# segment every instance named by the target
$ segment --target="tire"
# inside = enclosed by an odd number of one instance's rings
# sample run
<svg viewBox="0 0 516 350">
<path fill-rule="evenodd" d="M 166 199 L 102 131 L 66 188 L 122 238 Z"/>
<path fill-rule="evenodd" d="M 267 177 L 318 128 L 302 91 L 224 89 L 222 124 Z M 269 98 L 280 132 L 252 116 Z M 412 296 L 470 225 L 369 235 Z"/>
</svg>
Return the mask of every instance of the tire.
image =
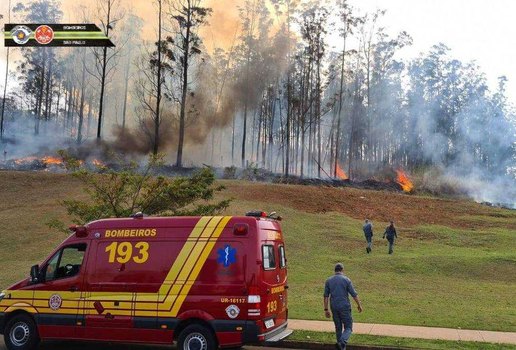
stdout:
<svg viewBox="0 0 516 350">
<path fill-rule="evenodd" d="M 177 349 L 180 350 L 213 350 L 217 349 L 217 344 L 215 338 L 213 334 L 210 330 L 203 326 L 197 324 L 193 324 L 186 327 L 179 335 Z"/>
<path fill-rule="evenodd" d="M 36 350 L 40 341 L 36 325 L 32 318 L 27 315 L 16 315 L 8 321 L 4 330 L 4 341 L 8 350 Z"/>
</svg>

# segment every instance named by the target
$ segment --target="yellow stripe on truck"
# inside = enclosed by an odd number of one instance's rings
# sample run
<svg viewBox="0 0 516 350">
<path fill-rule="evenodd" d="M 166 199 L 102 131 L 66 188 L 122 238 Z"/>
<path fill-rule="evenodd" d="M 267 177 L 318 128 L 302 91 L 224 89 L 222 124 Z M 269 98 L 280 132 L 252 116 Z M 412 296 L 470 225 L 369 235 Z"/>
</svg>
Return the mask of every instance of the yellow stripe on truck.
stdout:
<svg viewBox="0 0 516 350">
<path fill-rule="evenodd" d="M 222 217 L 212 217 L 209 223 L 203 231 L 199 238 L 199 239 L 195 246 L 191 249 L 187 260 L 179 274 L 176 282 L 171 291 L 167 296 L 165 303 L 159 305 L 159 316 L 175 316 L 173 312 L 171 314 L 170 312 L 173 306 L 181 292 L 197 261 L 213 232 L 217 229 L 217 225 L 222 219 Z M 138 304 L 135 309 L 138 310 Z"/>
<path fill-rule="evenodd" d="M 195 282 L 200 272 L 223 230 L 231 218 L 232 217 L 226 216 L 220 222 L 215 231 L 207 243 L 189 278 L 187 282 L 184 289 L 175 303 L 172 309 L 171 316 L 176 317 L 184 301 L 188 295 L 191 288 Z"/>
<path fill-rule="evenodd" d="M 197 241 L 191 241 L 198 238 L 206 227 L 210 220 L 210 217 L 202 217 L 198 222 L 190 234 L 178 256 L 174 262 L 161 287 L 160 286 L 159 295 L 166 296 L 170 291 L 170 285 L 174 284 L 181 269 L 184 265 L 188 257 L 191 250 L 197 243 Z"/>
</svg>

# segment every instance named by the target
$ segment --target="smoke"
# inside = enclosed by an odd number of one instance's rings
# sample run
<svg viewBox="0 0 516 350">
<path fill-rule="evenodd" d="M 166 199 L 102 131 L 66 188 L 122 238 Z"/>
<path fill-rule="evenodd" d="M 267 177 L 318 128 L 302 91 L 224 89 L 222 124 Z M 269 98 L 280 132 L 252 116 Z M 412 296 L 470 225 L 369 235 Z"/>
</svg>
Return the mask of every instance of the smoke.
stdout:
<svg viewBox="0 0 516 350">
<path fill-rule="evenodd" d="M 384 62 L 380 59 L 373 65 L 371 109 L 363 87 L 354 97 L 354 81 L 365 81 L 364 67 L 353 61 L 363 53 L 355 51 L 347 61 L 346 77 L 348 85 L 343 115 L 341 152 L 346 152 L 350 114 L 356 115 L 356 143 L 361 142 L 361 153 L 368 149 L 366 132 L 374 132 L 375 147 L 395 152 L 407 155 L 380 155 L 384 164 L 409 163 L 408 159 L 416 159 L 423 165 L 441 169 L 439 175 L 429 171 L 426 175 L 444 183 L 451 183 L 476 200 L 516 205 L 515 113 L 504 99 L 504 82 L 496 89 L 490 91 L 479 68 L 472 64 L 464 64 L 450 57 L 447 48 L 441 45 L 412 62 L 393 62 L 380 80 L 375 77 Z M 185 133 L 185 164 L 199 165 L 204 162 L 231 166 L 241 155 L 243 115 L 246 109 L 248 138 L 246 159 L 257 162 L 257 135 L 253 135 L 253 120 L 261 113 L 263 99 L 278 100 L 274 111 L 275 123 L 272 127 L 276 144 L 267 149 L 271 170 L 281 169 L 281 162 L 271 156 L 279 159 L 280 122 L 284 122 L 286 105 L 281 106 L 287 68 L 287 50 L 291 47 L 293 60 L 302 53 L 302 45 L 296 46 L 286 37 L 285 28 L 274 28 L 266 7 L 248 12 L 257 17 L 247 22 L 257 26 L 248 32 L 239 10 L 245 0 L 229 1 L 208 0 L 202 5 L 214 9 L 209 24 L 200 30 L 204 48 L 191 67 L 190 93 L 187 98 L 187 121 Z M 76 146 L 76 130 L 71 126 L 64 128 L 53 121 L 41 121 L 40 134 L 34 137 L 34 116 L 28 113 L 9 117 L 6 126 L 8 142 L 3 144 L 8 159 L 34 154 L 48 154 L 60 148 L 70 149 L 83 160 L 90 157 L 107 158 L 112 151 L 139 159 L 152 151 L 154 129 L 150 118 L 136 108 L 138 101 L 129 93 L 126 129 L 120 128 L 126 76 L 123 67 L 118 67 L 107 85 L 103 142 L 96 142 L 93 128 L 88 128 L 82 145 Z M 174 160 L 178 142 L 178 105 L 176 101 L 163 101 L 162 122 L 160 128 L 160 151 L 168 154 L 170 162 Z M 148 3 L 121 0 L 122 7 L 132 2 L 133 12 L 142 17 L 144 23 L 135 46 L 126 45 L 125 49 L 136 56 L 141 39 L 153 44 L 156 38 L 156 8 Z M 87 104 L 97 106 L 97 84 L 91 82 Z M 331 99 L 339 85 L 336 78 L 324 92 L 327 101 Z M 75 6 L 69 1 L 63 1 L 65 20 L 71 18 Z M 328 137 L 332 115 L 328 114 L 322 126 L 323 137 Z M 383 44 L 385 62 L 390 60 L 389 40 Z M 133 59 L 125 51 L 120 66 Z M 93 0 L 86 0 L 83 4 L 94 9 Z M 130 79 L 129 90 L 134 90 L 134 74 Z M 62 104 L 59 112 L 60 124 L 64 116 Z M 122 25 L 116 24 L 114 31 L 123 32 Z M 73 110 L 72 125 L 77 118 L 77 112 Z M 180 79 L 176 71 L 171 79 Z M 305 164 L 312 155 L 305 154 Z M 358 130 L 367 130 L 359 135 Z M 378 173 L 379 165 L 373 170 Z"/>
<path fill-rule="evenodd" d="M 424 71 L 428 80 L 424 81 L 413 79 L 411 88 L 410 113 L 413 118 L 412 122 L 420 140 L 411 144 L 413 152 L 419 148 L 423 157 L 442 170 L 440 181 L 447 183 L 453 182 L 458 188 L 459 192 L 464 192 L 479 202 L 488 202 L 516 208 L 516 174 L 514 170 L 516 163 L 516 118 L 511 106 L 504 97 L 506 78 L 500 77 L 498 87 L 494 92 L 490 91 L 479 67 L 472 63 L 464 64 L 448 56 L 448 49 L 441 45 L 434 47 L 425 59 L 414 62 L 411 68 L 413 75 L 417 76 L 417 69 Z M 427 71 L 432 65 L 438 71 Z M 431 81 L 432 74 L 439 79 Z"/>
<path fill-rule="evenodd" d="M 54 153 L 56 149 L 69 147 L 71 143 L 69 136 L 55 132 L 55 123 L 41 120 L 39 124 L 39 135 L 34 135 L 35 125 L 35 121 L 32 115 L 25 115 L 21 113 L 16 113 L 10 114 L 8 111 L 5 123 L 5 132 L 3 141 L 0 145 L 1 160 L 7 159 L 15 159 L 35 154 L 42 155 L 49 155 Z"/>
</svg>

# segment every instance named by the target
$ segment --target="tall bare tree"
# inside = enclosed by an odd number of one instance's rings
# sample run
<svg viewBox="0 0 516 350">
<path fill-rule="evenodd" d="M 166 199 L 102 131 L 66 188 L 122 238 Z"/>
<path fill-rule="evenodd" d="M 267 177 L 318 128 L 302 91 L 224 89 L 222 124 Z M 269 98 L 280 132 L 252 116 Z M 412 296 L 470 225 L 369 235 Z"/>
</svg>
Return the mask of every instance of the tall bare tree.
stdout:
<svg viewBox="0 0 516 350">
<path fill-rule="evenodd" d="M 154 131 L 154 137 L 153 154 L 157 155 L 159 148 L 159 130 L 160 122 L 160 108 L 162 96 L 162 86 L 163 82 L 162 75 L 162 23 L 162 4 L 163 0 L 157 0 L 158 10 L 158 39 L 157 44 L 156 77 L 156 99 Z"/>
<path fill-rule="evenodd" d="M 140 125 L 151 141 L 153 154 L 157 154 L 160 150 L 161 140 L 162 108 L 163 97 L 166 90 L 166 76 L 173 78 L 174 72 L 173 61 L 175 61 L 175 57 L 172 47 L 173 43 L 172 40 L 162 40 L 163 22 L 162 20 L 164 0 L 154 0 L 157 6 L 158 16 L 158 38 L 153 51 L 144 54 L 137 60 L 136 69 L 138 73 L 134 91 L 143 113 L 137 113 Z M 172 93 L 166 93 L 170 100 Z"/>
<path fill-rule="evenodd" d="M 99 101 L 98 118 L 97 131 L 96 136 L 98 141 L 102 136 L 102 129 L 104 114 L 104 102 L 106 86 L 107 82 L 106 79 L 115 68 L 116 64 L 113 64 L 118 57 L 120 52 L 119 48 L 112 48 L 104 47 L 100 49 L 94 48 L 93 52 L 95 56 L 95 71 L 89 71 L 89 73 L 96 77 L 100 84 Z M 124 14 L 118 7 L 120 4 L 120 0 L 97 0 L 99 19 L 104 33 L 108 38 L 116 23 L 118 22 L 123 18 Z"/>
<path fill-rule="evenodd" d="M 180 80 L 181 87 L 180 93 L 179 133 L 176 166 L 181 168 L 183 164 L 183 152 L 185 132 L 185 125 L 187 109 L 187 103 L 188 95 L 192 93 L 189 89 L 190 81 L 189 83 L 190 67 L 194 56 L 199 55 L 201 51 L 202 40 L 198 33 L 199 28 L 205 24 L 212 10 L 201 6 L 203 0 L 170 0 L 170 14 L 172 18 L 176 23 L 176 35 L 170 40 L 175 44 L 179 66 L 181 71 Z"/>
<path fill-rule="evenodd" d="M 141 42 L 140 35 L 143 25 L 143 19 L 132 13 L 128 17 L 124 24 L 124 28 L 122 30 L 128 39 L 126 42 L 124 47 L 125 57 L 124 63 L 125 67 L 123 83 L 124 83 L 124 90 L 122 108 L 122 133 L 125 132 L 127 119 L 127 109 L 129 90 L 132 63 L 136 51 Z M 158 3 L 158 12 L 162 12 L 162 5 Z M 158 41 L 161 41 L 161 33 L 157 36 L 159 37 Z M 161 14 L 159 14 L 159 22 L 161 22 Z M 159 1 L 161 4 L 162 0 Z M 162 27 L 161 23 L 159 26 Z"/>
<path fill-rule="evenodd" d="M 1 111 L 0 118 L 0 142 L 3 138 L 4 132 L 4 116 L 6 100 L 6 94 L 8 82 L 9 66 L 9 61 L 10 49 L 8 46 L 6 54 L 6 63 L 5 70 L 6 68 L 3 94 Z M 9 0 L 8 7 L 8 21 L 10 24 L 11 18 L 11 0 Z M 1 16 L 0 18 L 3 18 L 2 14 Z"/>
</svg>

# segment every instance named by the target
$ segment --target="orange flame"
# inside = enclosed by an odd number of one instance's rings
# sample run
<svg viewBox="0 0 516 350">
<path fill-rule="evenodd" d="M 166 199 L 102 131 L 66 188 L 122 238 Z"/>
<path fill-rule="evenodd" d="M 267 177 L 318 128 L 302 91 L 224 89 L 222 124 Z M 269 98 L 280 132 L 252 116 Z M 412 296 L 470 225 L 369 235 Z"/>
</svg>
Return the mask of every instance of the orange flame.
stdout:
<svg viewBox="0 0 516 350">
<path fill-rule="evenodd" d="M 397 183 L 400 184 L 404 192 L 411 192 L 414 188 L 414 186 L 404 171 L 400 169 L 398 169 L 397 171 L 396 169 L 397 177 Z"/>
<path fill-rule="evenodd" d="M 14 163 L 18 165 L 20 165 L 26 163 L 32 162 L 38 159 L 37 157 L 31 156 L 29 157 L 20 158 L 15 160 L 14 159 Z"/>
<path fill-rule="evenodd" d="M 338 177 L 339 178 L 343 180 L 347 180 L 348 178 L 347 174 L 343 171 L 337 161 L 336 166 L 336 173 Z"/>
<path fill-rule="evenodd" d="M 92 162 L 93 165 L 97 167 L 105 167 L 105 164 L 101 161 L 97 159 L 94 159 Z"/>
<path fill-rule="evenodd" d="M 55 157 L 50 156 L 46 156 L 41 159 L 44 164 L 48 166 L 49 165 L 62 165 L 63 163 L 64 162 L 60 159 Z"/>
</svg>

